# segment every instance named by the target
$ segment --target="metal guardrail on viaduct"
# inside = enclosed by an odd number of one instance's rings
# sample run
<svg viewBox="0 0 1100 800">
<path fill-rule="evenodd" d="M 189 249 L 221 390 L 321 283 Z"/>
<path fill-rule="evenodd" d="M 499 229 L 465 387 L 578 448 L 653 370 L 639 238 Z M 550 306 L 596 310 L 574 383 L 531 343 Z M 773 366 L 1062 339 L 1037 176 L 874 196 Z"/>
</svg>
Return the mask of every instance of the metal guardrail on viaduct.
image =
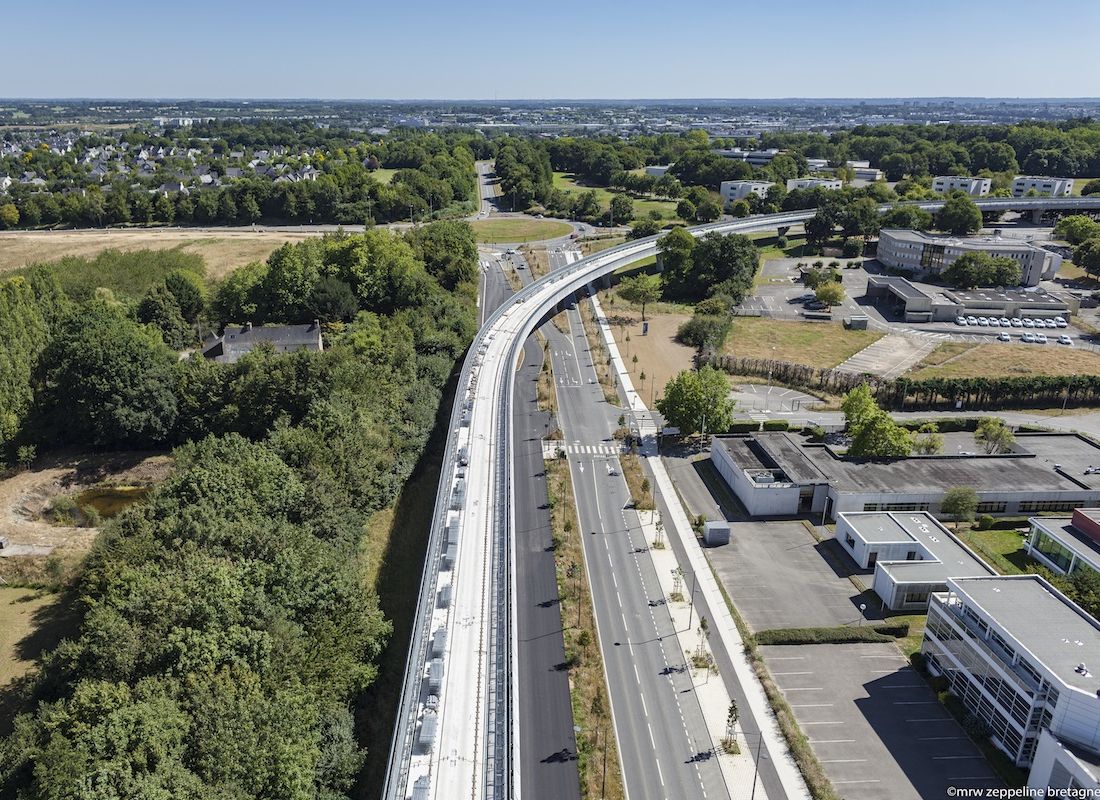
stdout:
<svg viewBox="0 0 1100 800">
<path fill-rule="evenodd" d="M 504 800 L 520 796 L 514 713 L 518 692 L 515 648 L 514 580 L 511 413 L 514 370 L 526 338 L 569 299 L 622 266 L 655 253 L 658 237 L 646 237 L 603 251 L 550 274 L 521 290 L 491 315 L 474 340 L 459 376 L 391 750 L 383 800 L 466 798 L 473 800 Z M 984 211 L 1100 211 L 1100 198 L 1028 198 L 980 199 L 975 202 Z M 688 229 L 691 234 L 754 232 L 802 223 L 816 213 L 816 208 L 719 222 Z M 943 200 L 911 203 L 936 212 Z"/>
</svg>

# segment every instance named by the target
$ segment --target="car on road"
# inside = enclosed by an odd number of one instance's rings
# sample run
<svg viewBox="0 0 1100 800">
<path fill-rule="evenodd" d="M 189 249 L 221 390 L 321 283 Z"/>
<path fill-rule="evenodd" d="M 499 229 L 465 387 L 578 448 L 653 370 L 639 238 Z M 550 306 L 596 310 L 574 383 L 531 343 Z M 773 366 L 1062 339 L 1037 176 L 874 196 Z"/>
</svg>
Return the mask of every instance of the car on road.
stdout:
<svg viewBox="0 0 1100 800">
<path fill-rule="evenodd" d="M 966 326 L 968 325 L 967 321 L 965 317 L 960 315 L 955 318 L 955 324 L 961 326 Z"/>
<path fill-rule="evenodd" d="M 1045 334 L 1035 334 L 1034 339 L 1035 343 L 1041 344 L 1045 344 L 1049 341 Z"/>
<path fill-rule="evenodd" d="M 1059 344 L 1073 346 L 1073 341 L 1067 334 L 1062 334 L 1058 336 L 1057 341 Z"/>
<path fill-rule="evenodd" d="M 1035 321 L 1030 318 L 1025 318 L 1022 323 L 1024 327 L 1029 328 L 1035 328 Z"/>
<path fill-rule="evenodd" d="M 1011 326 L 1017 328 L 1023 327 L 1024 323 L 1022 319 L 1017 317 L 1013 317 L 1010 321 Z"/>
<path fill-rule="evenodd" d="M 1008 342 L 1012 340 L 1012 338 L 1010 334 L 1004 331 L 1003 331 L 998 334 L 997 338 L 999 341 L 1003 341 Z"/>
</svg>

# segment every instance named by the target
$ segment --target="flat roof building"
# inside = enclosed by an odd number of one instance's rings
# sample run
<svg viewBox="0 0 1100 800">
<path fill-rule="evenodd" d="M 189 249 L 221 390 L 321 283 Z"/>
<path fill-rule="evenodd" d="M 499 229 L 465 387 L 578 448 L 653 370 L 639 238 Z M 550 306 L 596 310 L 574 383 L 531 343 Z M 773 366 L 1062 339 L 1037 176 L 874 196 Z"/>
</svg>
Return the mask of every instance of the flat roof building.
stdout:
<svg viewBox="0 0 1100 800">
<path fill-rule="evenodd" d="M 1013 197 L 1023 197 L 1033 193 L 1040 196 L 1061 197 L 1071 196 L 1074 183 L 1073 179 L 1042 176 L 1016 176 L 1013 181 L 1012 190 Z"/>
<path fill-rule="evenodd" d="M 987 178 L 960 176 L 938 176 L 933 179 L 932 190 L 940 195 L 955 191 L 962 191 L 976 197 L 988 195 L 991 187 L 991 179 Z"/>
<path fill-rule="evenodd" d="M 1100 473 L 1094 474 L 1091 466 L 1100 463 L 1100 447 L 1085 438 L 1071 433 L 1017 433 L 1013 452 L 993 455 L 982 454 L 971 432 L 944 433 L 944 454 L 887 459 L 849 458 L 829 444 L 811 442 L 804 436 L 787 432 L 764 432 L 740 436 L 713 436 L 710 458 L 751 516 L 791 516 L 808 513 L 834 515 L 844 512 L 877 511 L 927 511 L 938 514 L 945 491 L 957 486 L 971 486 L 979 496 L 978 514 L 1028 514 L 1100 506 Z"/>
<path fill-rule="evenodd" d="M 932 235 L 921 231 L 905 229 L 882 229 L 880 233 L 876 256 L 881 263 L 890 268 L 904 270 L 917 274 L 932 276 L 938 275 L 958 258 L 966 253 L 983 252 L 992 256 L 1012 258 L 1021 268 L 1021 286 L 1037 286 L 1041 280 L 1054 278 L 1062 262 L 1062 256 L 1028 242 L 997 237 L 970 237 L 964 238 Z"/>
<path fill-rule="evenodd" d="M 767 181 L 722 181 L 719 190 L 725 205 L 728 206 L 734 202 L 754 194 L 762 198 L 766 197 L 768 191 L 775 183 Z"/>
<path fill-rule="evenodd" d="M 1030 519 L 1031 529 L 1026 542 L 1026 552 L 1055 573 L 1069 576 L 1082 569 L 1088 569 L 1100 574 L 1100 508 L 1080 508 L 1074 510 L 1072 517 L 1038 517 Z"/>
<path fill-rule="evenodd" d="M 1037 575 L 949 578 L 947 591 L 932 595 L 922 649 L 930 671 L 947 679 L 950 689 L 972 714 L 987 724 L 992 742 L 1021 767 L 1034 766 L 1030 780 L 1040 787 L 1059 777 L 1054 765 L 1073 766 L 1065 754 L 1048 745 L 1042 759 L 1036 757 L 1043 730 L 1084 755 L 1095 766 L 1100 744 L 1100 626 L 1096 620 Z"/>
<path fill-rule="evenodd" d="M 788 179 L 786 182 L 786 190 L 791 191 L 796 189 L 819 188 L 834 190 L 842 188 L 843 182 L 838 179 L 831 179 L 807 177 L 803 178 Z"/>
<path fill-rule="evenodd" d="M 651 165 L 645 167 L 645 175 L 657 178 L 664 176 L 668 171 L 672 165 Z"/>
<path fill-rule="evenodd" d="M 994 571 L 927 512 L 858 512 L 838 514 L 834 538 L 862 569 L 874 569 L 873 588 L 890 611 L 925 611 L 932 593 L 946 591 L 948 578 L 994 575 Z"/>
<path fill-rule="evenodd" d="M 870 298 L 893 298 L 897 311 L 906 322 L 925 322 L 950 321 L 961 315 L 996 317 L 1041 317 L 1048 318 L 1075 313 L 1079 307 L 1041 289 L 979 289 L 968 291 L 918 287 L 902 277 L 873 275 L 868 280 L 866 296 Z"/>
<path fill-rule="evenodd" d="M 775 148 L 771 148 L 764 150 L 744 150 L 736 147 L 729 149 L 718 149 L 714 151 L 723 157 L 746 162 L 753 166 L 765 166 L 771 163 L 775 156 L 779 155 L 781 151 Z"/>
</svg>

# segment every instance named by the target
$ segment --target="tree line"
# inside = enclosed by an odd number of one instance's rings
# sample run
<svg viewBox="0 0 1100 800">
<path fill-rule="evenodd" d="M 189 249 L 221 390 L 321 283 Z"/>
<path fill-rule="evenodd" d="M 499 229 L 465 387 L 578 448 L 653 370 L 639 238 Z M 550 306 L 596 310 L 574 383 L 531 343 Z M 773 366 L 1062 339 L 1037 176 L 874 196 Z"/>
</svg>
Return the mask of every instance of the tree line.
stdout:
<svg viewBox="0 0 1100 800">
<path fill-rule="evenodd" d="M 703 355 L 700 360 L 730 374 L 772 377 L 775 382 L 833 394 L 844 394 L 867 382 L 879 406 L 892 410 L 953 410 L 960 401 L 964 407 L 988 409 L 1057 407 L 1064 403 L 1070 407 L 1100 404 L 1100 376 L 1082 375 L 934 378 L 917 379 L 904 377 L 890 380 L 875 379 L 868 376 L 776 360 L 740 357 L 732 355 Z"/>
</svg>

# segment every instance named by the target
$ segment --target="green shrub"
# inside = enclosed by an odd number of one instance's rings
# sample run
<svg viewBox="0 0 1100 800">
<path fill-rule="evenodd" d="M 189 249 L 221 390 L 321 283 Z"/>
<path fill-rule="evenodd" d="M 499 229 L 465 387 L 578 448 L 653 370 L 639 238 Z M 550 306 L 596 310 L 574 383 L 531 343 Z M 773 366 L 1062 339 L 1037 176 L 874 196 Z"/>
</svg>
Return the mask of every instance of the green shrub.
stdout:
<svg viewBox="0 0 1100 800">
<path fill-rule="evenodd" d="M 768 420 L 763 422 L 763 431 L 784 431 L 789 429 L 789 423 L 785 420 Z"/>
<path fill-rule="evenodd" d="M 856 258 L 862 255 L 864 247 L 863 240 L 855 237 L 850 237 L 844 240 L 842 247 L 842 253 L 844 257 L 849 259 Z"/>
<path fill-rule="evenodd" d="M 990 515 L 986 514 L 980 516 L 977 521 L 977 529 L 985 531 L 991 529 L 994 523 L 994 518 Z"/>
<path fill-rule="evenodd" d="M 729 433 L 745 433 L 759 431 L 760 429 L 760 422 L 751 420 L 735 420 L 730 426 L 728 430 Z"/>
<path fill-rule="evenodd" d="M 764 645 L 835 644 L 863 642 L 885 642 L 908 635 L 909 629 L 908 623 L 853 627 L 845 626 L 818 628 L 771 629 L 756 633 L 754 638 L 757 644 Z"/>
<path fill-rule="evenodd" d="M 676 338 L 680 343 L 699 349 L 710 348 L 717 350 L 721 348 L 730 330 L 730 319 L 725 316 L 702 315 L 697 313 L 689 320 L 681 325 L 677 331 Z"/>
<path fill-rule="evenodd" d="M 789 242 L 788 238 L 784 236 L 779 236 L 776 241 L 776 247 L 780 249 L 785 249 L 789 246 Z"/>
</svg>

